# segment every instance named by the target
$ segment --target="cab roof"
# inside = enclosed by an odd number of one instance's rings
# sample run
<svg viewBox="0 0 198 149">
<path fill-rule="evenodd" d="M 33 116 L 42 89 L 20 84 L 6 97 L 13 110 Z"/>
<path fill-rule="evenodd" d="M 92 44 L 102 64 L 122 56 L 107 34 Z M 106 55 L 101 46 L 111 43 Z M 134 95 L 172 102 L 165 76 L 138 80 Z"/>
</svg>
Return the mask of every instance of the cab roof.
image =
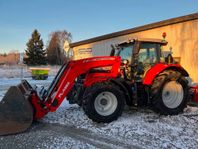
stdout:
<svg viewBox="0 0 198 149">
<path fill-rule="evenodd" d="M 162 45 L 167 45 L 168 42 L 167 41 L 163 39 L 159 39 L 147 38 L 132 38 L 130 39 L 129 39 L 119 43 L 118 45 L 122 45 L 131 43 L 136 42 L 145 42 L 154 43 L 158 43 Z"/>
</svg>

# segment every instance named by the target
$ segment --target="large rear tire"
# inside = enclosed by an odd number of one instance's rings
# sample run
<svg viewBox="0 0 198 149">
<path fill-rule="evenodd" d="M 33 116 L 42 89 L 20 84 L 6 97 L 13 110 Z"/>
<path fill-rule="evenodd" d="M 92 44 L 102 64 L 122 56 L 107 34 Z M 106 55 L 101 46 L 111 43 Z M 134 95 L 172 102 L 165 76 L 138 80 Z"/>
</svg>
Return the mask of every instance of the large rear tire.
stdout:
<svg viewBox="0 0 198 149">
<path fill-rule="evenodd" d="M 83 101 L 83 108 L 86 115 L 91 119 L 96 122 L 102 122 L 107 123 L 111 122 L 115 120 L 122 114 L 125 103 L 125 98 L 123 94 L 119 88 L 115 85 L 112 84 L 108 82 L 106 83 L 98 83 L 93 85 L 85 90 Z"/>
<path fill-rule="evenodd" d="M 155 79 L 151 87 L 151 95 L 152 99 L 151 100 L 153 108 L 154 111 L 161 114 L 166 115 L 175 115 L 181 113 L 187 105 L 188 83 L 188 82 L 183 75 L 179 72 L 171 70 L 166 70 L 158 75 Z"/>
</svg>

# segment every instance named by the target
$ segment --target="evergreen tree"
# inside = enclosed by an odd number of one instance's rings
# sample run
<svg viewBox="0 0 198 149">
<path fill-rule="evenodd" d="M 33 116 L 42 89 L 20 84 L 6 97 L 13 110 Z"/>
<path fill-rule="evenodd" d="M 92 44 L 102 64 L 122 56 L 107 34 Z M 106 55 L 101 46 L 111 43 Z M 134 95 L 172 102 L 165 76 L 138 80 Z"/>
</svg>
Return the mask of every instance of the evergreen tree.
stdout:
<svg viewBox="0 0 198 149">
<path fill-rule="evenodd" d="M 46 60 L 46 50 L 43 50 L 43 42 L 38 31 L 36 30 L 34 30 L 32 34 L 31 40 L 30 38 L 29 40 L 26 45 L 27 45 L 27 49 L 25 50 L 27 57 L 28 58 L 24 59 L 25 63 L 29 65 L 45 65 L 47 61 Z"/>
</svg>

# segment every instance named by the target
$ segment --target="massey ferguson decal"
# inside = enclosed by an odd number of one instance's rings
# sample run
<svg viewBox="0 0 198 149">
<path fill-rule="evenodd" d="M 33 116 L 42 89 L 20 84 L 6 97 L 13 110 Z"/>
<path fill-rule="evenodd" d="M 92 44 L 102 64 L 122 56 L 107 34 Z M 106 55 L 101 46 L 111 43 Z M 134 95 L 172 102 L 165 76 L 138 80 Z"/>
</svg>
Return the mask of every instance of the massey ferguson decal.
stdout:
<svg viewBox="0 0 198 149">
<path fill-rule="evenodd" d="M 102 57 L 104 58 L 96 58 L 92 59 L 94 58 L 90 59 L 87 59 L 82 62 L 84 63 L 97 61 L 112 60 L 115 60 L 115 58 L 111 57 L 106 57 L 108 58 Z"/>
<path fill-rule="evenodd" d="M 67 82 L 65 86 L 62 90 L 60 94 L 58 96 L 60 99 L 62 97 L 65 91 L 66 91 L 70 84 L 70 82 Z"/>
</svg>

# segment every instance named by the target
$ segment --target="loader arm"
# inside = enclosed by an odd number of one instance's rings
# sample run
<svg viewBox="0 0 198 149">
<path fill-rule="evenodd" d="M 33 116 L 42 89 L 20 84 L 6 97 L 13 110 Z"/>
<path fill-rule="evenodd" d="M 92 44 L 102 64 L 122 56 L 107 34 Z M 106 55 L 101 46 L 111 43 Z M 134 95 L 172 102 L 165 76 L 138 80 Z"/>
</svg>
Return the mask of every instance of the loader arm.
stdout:
<svg viewBox="0 0 198 149">
<path fill-rule="evenodd" d="M 76 78 L 82 74 L 87 74 L 87 76 L 85 80 L 85 86 L 89 86 L 97 82 L 106 80 L 109 78 L 115 78 L 118 76 L 120 68 L 120 57 L 102 56 L 104 57 L 97 57 L 89 58 L 73 61 L 68 62 L 68 63 L 63 65 L 63 66 L 59 71 L 52 83 L 48 89 L 48 92 L 46 96 L 43 100 L 40 100 L 36 93 L 32 95 L 32 100 L 31 100 L 35 110 L 34 119 L 39 119 L 49 112 L 52 112 L 56 110 L 70 91 L 74 85 L 75 81 Z M 108 65 L 111 69 L 107 71 L 103 72 L 90 72 L 93 68 L 107 67 Z"/>
<path fill-rule="evenodd" d="M 20 84 L 16 86 L 11 86 L 3 98 L 0 103 L 0 136 L 2 135 L 15 134 L 27 130 L 31 125 L 33 120 L 39 119 L 45 116 L 49 112 L 55 111 L 60 105 L 65 98 L 71 90 L 74 85 L 75 81 L 81 74 L 86 74 L 83 86 L 86 87 L 98 82 L 104 81 L 110 78 L 115 78 L 119 75 L 120 65 L 120 57 L 103 56 L 105 57 L 96 57 L 84 59 L 73 61 L 63 64 L 52 82 L 47 90 L 44 90 L 43 94 L 38 95 L 36 91 L 26 80 L 22 80 Z M 109 68 L 107 69 L 103 68 Z"/>
</svg>

